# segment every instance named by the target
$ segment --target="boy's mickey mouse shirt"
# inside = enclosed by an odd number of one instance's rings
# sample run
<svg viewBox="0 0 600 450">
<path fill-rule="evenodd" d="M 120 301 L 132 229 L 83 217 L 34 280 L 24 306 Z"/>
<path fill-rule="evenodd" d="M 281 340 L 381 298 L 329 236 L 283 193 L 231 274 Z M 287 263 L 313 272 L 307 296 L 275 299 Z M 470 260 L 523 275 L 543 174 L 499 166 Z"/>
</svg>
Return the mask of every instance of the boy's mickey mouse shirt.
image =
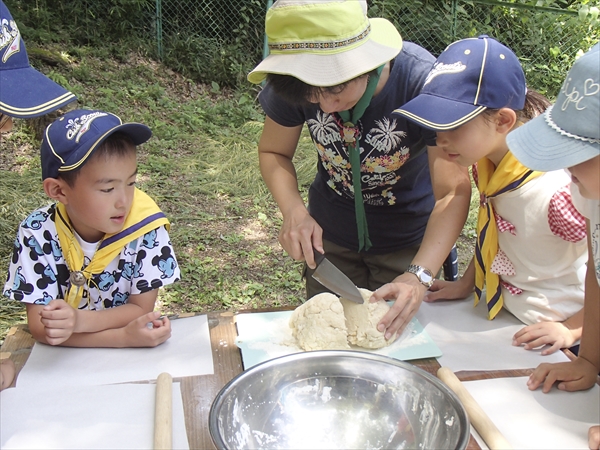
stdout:
<svg viewBox="0 0 600 450">
<path fill-rule="evenodd" d="M 55 204 L 37 209 L 21 223 L 15 243 L 4 292 L 5 296 L 25 303 L 46 304 L 55 299 L 64 299 L 69 283 L 69 272 L 61 250 L 55 224 Z M 130 295 L 139 294 L 171 284 L 180 279 L 180 271 L 167 231 L 163 225 L 126 245 L 117 258 L 112 261 L 102 273 L 93 276 L 85 289 L 79 309 L 101 310 L 118 306 L 126 303 Z M 97 243 L 90 244 L 77 237 L 85 255 L 85 264 L 89 263 L 97 247 Z"/>
</svg>

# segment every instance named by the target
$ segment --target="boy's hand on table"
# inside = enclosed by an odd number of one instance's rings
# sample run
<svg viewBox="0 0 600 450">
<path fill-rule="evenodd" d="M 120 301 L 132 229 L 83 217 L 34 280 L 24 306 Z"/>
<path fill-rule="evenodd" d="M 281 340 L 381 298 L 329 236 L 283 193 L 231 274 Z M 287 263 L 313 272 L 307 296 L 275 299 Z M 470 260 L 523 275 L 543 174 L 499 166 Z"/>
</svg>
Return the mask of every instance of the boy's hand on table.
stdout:
<svg viewBox="0 0 600 450">
<path fill-rule="evenodd" d="M 530 390 L 534 390 L 543 384 L 542 391 L 545 393 L 549 392 L 555 382 L 559 382 L 557 388 L 561 390 L 572 391 L 584 390 L 593 386 L 596 382 L 598 370 L 593 364 L 583 358 L 579 357 L 573 361 L 553 364 L 545 363 L 539 365 L 530 376 L 526 384 Z"/>
<path fill-rule="evenodd" d="M 559 322 L 542 322 L 527 326 L 517 332 L 513 337 L 512 345 L 517 346 L 523 345 L 525 350 L 531 350 L 546 345 L 551 345 L 551 347 L 542 351 L 540 355 L 548 355 L 553 353 L 562 348 L 567 348 L 572 346 L 576 341 L 571 330 L 563 324 Z"/>
<path fill-rule="evenodd" d="M 62 299 L 54 299 L 42 308 L 40 312 L 41 321 L 45 328 L 44 329 L 47 343 L 51 345 L 59 345 L 68 339 L 74 332 L 77 321 L 77 311 Z"/>
<path fill-rule="evenodd" d="M 171 337 L 171 324 L 167 317 L 160 318 L 160 312 L 151 312 L 141 316 L 134 320 L 124 327 L 127 347 L 155 347 L 161 344 Z"/>
</svg>

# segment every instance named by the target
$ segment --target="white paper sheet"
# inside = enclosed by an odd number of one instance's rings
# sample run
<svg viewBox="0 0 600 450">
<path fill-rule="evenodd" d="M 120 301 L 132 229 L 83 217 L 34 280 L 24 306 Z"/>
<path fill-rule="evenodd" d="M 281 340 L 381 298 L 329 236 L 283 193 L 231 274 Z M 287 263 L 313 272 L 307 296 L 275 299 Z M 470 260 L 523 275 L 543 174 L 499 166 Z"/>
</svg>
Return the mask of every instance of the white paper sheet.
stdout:
<svg viewBox="0 0 600 450">
<path fill-rule="evenodd" d="M 438 360 L 440 365 L 448 367 L 455 372 L 463 370 L 502 370 L 535 368 L 542 362 L 554 363 L 569 360 L 561 351 L 542 357 L 541 349 L 527 350 L 521 347 L 512 346 L 512 338 L 515 333 L 525 326 L 516 318 L 503 309 L 492 321 L 488 320 L 486 305 L 484 299 L 474 308 L 474 300 L 471 296 L 465 300 L 428 303 L 423 302 L 416 316 L 427 332 L 442 351 L 442 355 Z"/>
<path fill-rule="evenodd" d="M 592 426 L 600 424 L 600 388 L 596 385 L 588 391 L 566 392 L 554 388 L 546 395 L 541 390 L 529 391 L 526 385 L 527 377 L 516 377 L 462 382 L 466 388 L 514 449 L 588 449 L 588 429 Z"/>
<path fill-rule="evenodd" d="M 214 370 L 207 316 L 201 315 L 171 321 L 172 335 L 166 342 L 155 348 L 128 348 L 118 349 L 57 347 L 36 343 L 24 367 L 17 378 L 17 387 L 99 385 L 137 381 L 154 380 L 161 372 L 168 372 L 173 377 L 213 374 Z"/>
<path fill-rule="evenodd" d="M 0 395 L 0 409 L 1 449 L 153 449 L 156 384 L 127 384 L 106 386 L 48 388 L 49 383 L 33 388 L 14 388 L 3 391 Z M 189 449 L 185 426 L 183 406 L 179 383 L 173 383 L 173 449 Z"/>
</svg>

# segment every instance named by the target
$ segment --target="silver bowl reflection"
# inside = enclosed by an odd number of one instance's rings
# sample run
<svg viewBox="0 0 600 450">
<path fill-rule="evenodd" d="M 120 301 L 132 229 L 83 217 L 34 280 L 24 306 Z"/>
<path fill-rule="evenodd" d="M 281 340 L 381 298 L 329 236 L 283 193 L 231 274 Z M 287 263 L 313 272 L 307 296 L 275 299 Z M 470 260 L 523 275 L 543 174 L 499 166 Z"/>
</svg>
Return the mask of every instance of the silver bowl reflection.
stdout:
<svg viewBox="0 0 600 450">
<path fill-rule="evenodd" d="M 371 353 L 352 351 L 312 351 L 293 354 L 271 360 L 255 366 L 237 376 L 224 386 L 213 402 L 209 416 L 209 428 L 212 440 L 218 449 L 276 448 L 285 449 L 353 449 L 409 448 L 430 449 L 465 449 L 470 435 L 470 427 L 465 410 L 455 394 L 435 377 L 407 363 Z"/>
</svg>

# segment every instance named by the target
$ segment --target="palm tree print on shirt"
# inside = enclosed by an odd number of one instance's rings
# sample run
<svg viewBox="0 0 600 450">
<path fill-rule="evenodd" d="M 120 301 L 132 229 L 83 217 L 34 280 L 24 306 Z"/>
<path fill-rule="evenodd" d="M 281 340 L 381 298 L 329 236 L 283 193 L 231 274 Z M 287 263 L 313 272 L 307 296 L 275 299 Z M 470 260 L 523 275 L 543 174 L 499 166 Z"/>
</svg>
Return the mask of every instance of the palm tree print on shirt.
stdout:
<svg viewBox="0 0 600 450">
<path fill-rule="evenodd" d="M 396 130 L 397 120 L 385 117 L 381 120 L 375 121 L 375 126 L 362 138 L 362 122 L 358 122 L 358 140 L 361 145 L 360 149 L 361 159 L 361 177 L 363 192 L 363 196 L 365 203 L 378 206 L 395 204 L 396 200 L 392 187 L 401 178 L 396 172 L 410 157 L 409 148 L 401 143 L 406 136 L 406 131 Z M 317 111 L 316 118 L 307 120 L 308 128 L 319 154 L 321 164 L 330 176 L 326 183 L 337 193 L 354 199 L 354 192 L 351 167 L 349 160 L 348 150 L 342 138 L 342 122 L 334 115 Z"/>
</svg>

